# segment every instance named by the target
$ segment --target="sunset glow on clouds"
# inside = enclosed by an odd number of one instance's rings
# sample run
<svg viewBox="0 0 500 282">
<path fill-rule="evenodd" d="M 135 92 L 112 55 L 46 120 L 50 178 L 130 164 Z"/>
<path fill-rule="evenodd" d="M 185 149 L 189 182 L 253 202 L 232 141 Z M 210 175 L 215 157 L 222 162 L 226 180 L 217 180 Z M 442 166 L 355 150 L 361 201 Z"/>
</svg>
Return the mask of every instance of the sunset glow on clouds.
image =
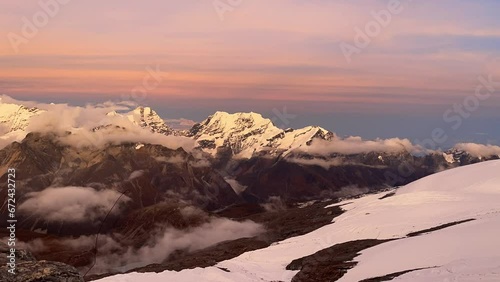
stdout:
<svg viewBox="0 0 500 282">
<path fill-rule="evenodd" d="M 386 11 L 391 0 L 378 1 L 353 1 L 245 0 L 224 13 L 222 21 L 213 5 L 214 1 L 164 1 L 160 0 L 130 1 L 64 0 L 56 14 L 26 43 L 20 44 L 17 55 L 9 42 L 8 33 L 22 34 L 23 16 L 30 20 L 41 9 L 37 1 L 3 1 L 0 5 L 0 29 L 2 33 L 0 44 L 0 93 L 19 98 L 63 98 L 78 101 L 116 97 L 133 89 L 144 77 L 147 67 L 159 66 L 166 78 L 147 96 L 154 101 L 192 101 L 192 109 L 203 108 L 208 100 L 221 107 L 229 108 L 237 101 L 251 101 L 252 107 L 265 111 L 269 101 L 278 106 L 302 102 L 311 105 L 322 104 L 323 108 L 295 109 L 304 113 L 333 110 L 351 113 L 364 112 L 406 113 L 420 115 L 413 110 L 421 105 L 422 112 L 433 111 L 438 115 L 446 108 L 474 92 L 478 76 L 488 74 L 500 80 L 500 37 L 499 2 L 488 0 L 401 1 L 401 13 L 391 15 L 390 21 L 359 54 L 352 54 L 350 64 L 338 46 L 343 42 L 354 45 L 355 27 L 364 30 L 367 23 L 374 20 L 373 12 Z M 500 98 L 492 97 L 485 108 L 500 107 Z"/>
</svg>

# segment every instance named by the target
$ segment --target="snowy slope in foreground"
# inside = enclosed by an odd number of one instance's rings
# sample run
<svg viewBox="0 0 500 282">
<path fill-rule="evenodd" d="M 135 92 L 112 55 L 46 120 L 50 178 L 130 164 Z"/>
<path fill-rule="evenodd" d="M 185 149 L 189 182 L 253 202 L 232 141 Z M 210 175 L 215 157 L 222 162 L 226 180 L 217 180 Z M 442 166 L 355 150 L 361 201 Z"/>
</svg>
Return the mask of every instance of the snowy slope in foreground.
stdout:
<svg viewBox="0 0 500 282">
<path fill-rule="evenodd" d="M 284 269 L 292 260 L 306 256 L 339 243 L 362 239 L 378 239 L 403 238 L 409 233 L 423 230 L 453 222 L 470 219 L 476 220 L 446 228 L 423 235 L 389 242 L 363 251 L 355 260 L 361 262 L 338 281 L 356 282 L 360 280 L 418 268 L 435 267 L 435 268 L 412 272 L 399 277 L 394 281 L 500 281 L 500 209 L 500 161 L 491 161 L 450 170 L 427 177 L 399 189 L 394 196 L 379 200 L 387 192 L 341 203 L 346 212 L 335 219 L 333 223 L 305 235 L 288 239 L 263 249 L 245 253 L 236 258 L 222 262 L 216 265 L 231 272 L 226 272 L 216 267 L 200 268 L 178 272 L 170 271 L 143 274 L 135 273 L 108 277 L 100 281 L 230 281 L 290 281 L 297 271 L 288 271 Z"/>
</svg>

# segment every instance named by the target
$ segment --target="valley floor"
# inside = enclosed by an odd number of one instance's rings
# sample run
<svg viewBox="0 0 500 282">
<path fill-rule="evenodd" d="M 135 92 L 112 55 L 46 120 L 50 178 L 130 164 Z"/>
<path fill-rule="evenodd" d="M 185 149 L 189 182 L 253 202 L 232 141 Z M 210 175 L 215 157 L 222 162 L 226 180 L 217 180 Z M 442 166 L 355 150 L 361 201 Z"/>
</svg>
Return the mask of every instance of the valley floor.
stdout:
<svg viewBox="0 0 500 282">
<path fill-rule="evenodd" d="M 394 195 L 388 196 L 389 191 L 335 204 L 345 210 L 343 214 L 335 218 L 334 222 L 304 235 L 290 238 L 273 244 L 267 248 L 246 252 L 235 258 L 223 261 L 212 267 L 188 269 L 180 271 L 166 271 L 159 273 L 132 273 L 108 277 L 98 281 L 112 282 L 139 281 L 211 281 L 215 282 L 236 281 L 325 281 L 323 277 L 314 277 L 315 270 L 311 276 L 302 278 L 297 274 L 308 269 L 298 262 L 298 270 L 287 270 L 287 266 L 298 259 L 308 257 L 309 267 L 318 266 L 335 256 L 334 253 L 321 259 L 314 258 L 314 254 L 344 243 L 362 240 L 379 240 L 378 244 L 369 244 L 350 262 L 330 269 L 341 274 L 339 279 L 332 277 L 330 281 L 385 281 L 392 279 L 396 281 L 500 281 L 500 197 L 500 161 L 490 161 L 443 172 L 424 178 L 397 190 Z"/>
</svg>

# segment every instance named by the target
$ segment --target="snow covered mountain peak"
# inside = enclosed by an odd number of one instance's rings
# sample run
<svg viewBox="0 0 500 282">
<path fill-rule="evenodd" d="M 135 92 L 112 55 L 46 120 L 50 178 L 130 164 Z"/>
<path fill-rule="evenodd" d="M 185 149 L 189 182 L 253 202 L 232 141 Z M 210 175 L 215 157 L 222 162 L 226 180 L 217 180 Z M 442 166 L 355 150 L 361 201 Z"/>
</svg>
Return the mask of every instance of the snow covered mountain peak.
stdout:
<svg viewBox="0 0 500 282">
<path fill-rule="evenodd" d="M 44 111 L 37 108 L 29 108 L 22 105 L 15 104 L 9 103 L 3 103 L 0 97 L 0 124 L 7 128 L 7 132 L 11 132 L 19 130 L 25 130 L 29 123 L 30 119 L 34 116 L 44 112 Z"/>
<path fill-rule="evenodd" d="M 238 130 L 244 127 L 255 127 L 270 126 L 275 127 L 271 120 L 266 118 L 262 117 L 262 115 L 254 112 L 246 113 L 241 112 L 232 114 L 222 111 L 218 111 L 206 120 L 209 123 L 206 125 L 218 127 L 222 130 L 228 131 L 233 130 Z"/>
<path fill-rule="evenodd" d="M 232 114 L 219 111 L 202 122 L 194 126 L 190 131 L 189 135 L 197 140 L 200 147 L 215 156 L 221 149 L 230 150 L 231 153 L 239 157 L 245 158 L 249 158 L 257 154 L 266 154 L 277 155 L 291 151 L 302 146 L 310 145 L 314 138 L 320 138 L 326 140 L 330 140 L 334 134 L 320 127 L 314 126 L 310 126 L 300 129 L 281 129 L 275 126 L 271 119 L 265 118 L 260 114 L 252 112 L 248 113 L 236 113 Z"/>
<path fill-rule="evenodd" d="M 152 116 L 157 117 L 159 118 L 158 114 L 153 110 L 149 107 L 146 107 L 140 106 L 138 107 L 132 111 L 130 112 L 137 114 L 142 114 L 148 116 Z"/>
<path fill-rule="evenodd" d="M 199 148 L 213 156 L 229 154 L 242 158 L 249 158 L 256 156 L 270 155 L 274 157 L 279 156 L 297 156 L 301 152 L 307 154 L 315 151 L 317 155 L 326 154 L 323 148 L 329 145 L 334 151 L 341 147 L 347 147 L 352 148 L 366 145 L 374 150 L 394 146 L 394 140 L 371 141 L 363 142 L 351 137 L 337 147 L 330 142 L 313 142 L 314 140 L 335 141 L 338 137 L 333 133 L 319 126 L 309 126 L 298 129 L 287 128 L 283 129 L 276 126 L 271 119 L 254 112 L 244 112 L 230 113 L 219 110 L 200 123 L 196 124 L 189 130 L 175 130 L 150 107 L 142 106 L 127 112 L 114 111 L 110 108 L 100 114 L 107 113 L 108 117 L 123 119 L 152 132 L 167 135 L 184 136 L 193 138 Z M 55 111 L 56 107 L 30 107 L 14 102 L 10 102 L 6 99 L 0 99 L 0 135 L 5 135 L 9 133 L 23 133 L 14 139 L 7 135 L 7 140 L 17 140 L 24 137 L 32 118 L 42 113 Z M 459 144 L 442 156 L 451 164 L 455 163 L 468 164 L 484 160 L 500 158 L 500 146 L 467 143 Z M 113 124 L 99 124 L 95 130 L 110 126 Z M 113 123 L 112 119 L 102 119 L 106 122 Z M 86 110 L 78 107 L 77 112 Z M 294 151 L 298 154 L 288 154 Z M 346 150 L 350 152 L 354 150 Z"/>
<path fill-rule="evenodd" d="M 169 135 L 173 133 L 173 131 L 157 113 L 149 107 L 138 107 L 130 112 L 125 114 L 125 117 L 132 122 L 144 128 L 149 128 L 152 132 Z M 109 113 L 112 115 L 114 113 Z"/>
<path fill-rule="evenodd" d="M 298 130 L 294 130 L 297 132 L 314 132 L 315 136 L 316 137 L 320 137 L 323 139 L 331 139 L 336 136 L 335 134 L 319 126 L 308 126 Z M 291 130 L 289 129 L 288 129 L 289 131 Z"/>
</svg>

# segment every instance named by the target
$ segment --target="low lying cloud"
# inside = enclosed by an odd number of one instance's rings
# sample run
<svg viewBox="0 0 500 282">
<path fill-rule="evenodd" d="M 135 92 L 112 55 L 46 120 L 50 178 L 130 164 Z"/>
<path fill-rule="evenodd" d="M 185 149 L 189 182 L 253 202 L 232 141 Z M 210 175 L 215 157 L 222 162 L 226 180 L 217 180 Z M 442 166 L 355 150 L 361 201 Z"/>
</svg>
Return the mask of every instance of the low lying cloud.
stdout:
<svg viewBox="0 0 500 282">
<path fill-rule="evenodd" d="M 0 136 L 0 150 L 4 148 L 14 142 L 20 142 L 26 137 L 26 133 L 21 131 L 17 131 L 13 132 L 10 132 L 2 135 L 1 133 Z"/>
<path fill-rule="evenodd" d="M 201 168 L 202 167 L 210 167 L 211 165 L 210 161 L 206 159 L 198 158 L 193 159 L 195 160 L 190 161 L 190 165 L 193 167 Z M 193 155 L 197 156 L 196 154 Z"/>
<path fill-rule="evenodd" d="M 346 162 L 341 159 L 337 158 L 330 159 L 332 160 L 315 159 L 311 159 L 293 158 L 286 158 L 285 161 L 304 165 L 311 166 L 319 166 L 325 169 L 326 170 L 330 169 L 333 166 L 338 166 L 346 164 L 344 163 Z"/>
<path fill-rule="evenodd" d="M 130 175 L 128 179 L 130 181 L 137 178 L 142 177 L 140 176 L 144 175 L 144 171 L 142 170 L 136 170 L 138 171 L 133 171 Z"/>
<path fill-rule="evenodd" d="M 94 147 L 101 148 L 111 144 L 113 145 L 117 145 L 125 143 L 146 143 L 156 145 L 161 145 L 170 149 L 177 149 L 182 147 L 185 151 L 190 152 L 195 146 L 194 140 L 186 137 L 174 136 L 168 136 L 158 133 L 153 133 L 146 129 L 141 128 L 134 125 L 124 128 L 113 127 L 99 130 L 94 132 L 90 130 L 80 129 L 76 130 L 69 135 L 62 136 L 60 140 L 65 144 L 79 148 L 86 147 Z"/>
<path fill-rule="evenodd" d="M 106 215 L 121 194 L 113 190 L 109 189 L 99 191 L 88 187 L 61 187 L 59 188 L 49 187 L 40 192 L 33 192 L 27 194 L 28 199 L 19 205 L 19 211 L 27 214 L 41 217 L 46 220 L 51 221 L 78 222 L 92 221 L 101 218 Z M 123 195 L 120 199 L 120 203 L 128 202 L 131 199 Z M 119 203 L 111 213 L 117 213 L 121 210 Z"/>
<path fill-rule="evenodd" d="M 326 160 L 321 158 L 307 159 L 300 158 L 294 157 L 289 157 L 284 159 L 285 161 L 299 164 L 309 166 L 317 166 L 321 167 L 326 170 L 328 170 L 332 167 L 347 165 L 352 165 L 369 167 L 376 168 L 384 168 L 388 166 L 382 164 L 378 165 L 369 165 L 364 163 L 346 159 L 342 157 L 337 157 Z"/>
<path fill-rule="evenodd" d="M 0 135 L 4 135 L 8 133 L 10 130 L 8 126 L 4 124 L 1 124 L 0 122 Z"/>
<path fill-rule="evenodd" d="M 171 149 L 177 149 L 181 147 L 188 151 L 194 149 L 194 140 L 186 137 L 174 136 L 168 136 L 158 133 L 154 133 L 147 129 L 138 126 L 128 119 L 119 115 L 107 115 L 109 108 L 89 108 L 72 107 L 57 105 L 59 109 L 52 111 L 48 111 L 33 117 L 26 131 L 47 132 L 53 132 L 59 135 L 62 143 L 79 148 L 84 147 L 96 147 L 100 148 L 110 144 L 135 143 L 145 143 L 161 145 Z"/>
<path fill-rule="evenodd" d="M 285 202 L 278 196 L 270 196 L 266 203 L 260 205 L 267 211 L 270 212 L 276 212 L 283 211 L 287 209 L 287 206 Z"/>
<path fill-rule="evenodd" d="M 171 254 L 177 251 L 191 252 L 203 249 L 224 241 L 256 236 L 264 232 L 264 227 L 252 221 L 239 222 L 223 218 L 212 218 L 210 221 L 198 226 L 182 230 L 170 227 L 157 229 L 149 240 L 141 247 L 137 248 L 125 245 L 127 241 L 119 234 L 100 234 L 98 240 L 98 255 L 96 263 L 91 273 L 95 274 L 116 271 L 124 271 L 154 263 L 161 263 Z M 81 236 L 77 238 L 68 238 L 59 240 L 57 244 L 62 245 L 65 249 L 78 252 L 93 250 L 95 243 L 95 236 Z M 22 243 L 21 248 L 30 250 L 35 253 L 49 251 L 50 247 L 40 238 L 32 241 Z M 183 216 L 191 216 L 202 211 L 192 208 L 184 208 L 182 212 Z M 80 270 L 84 273 L 89 268 L 85 267 Z M 50 242 L 50 246 L 54 246 L 54 242 Z"/>
<path fill-rule="evenodd" d="M 247 237 L 255 236 L 263 232 L 263 227 L 252 221 L 239 222 L 223 218 L 216 218 L 211 221 L 200 226 L 186 230 L 181 230 L 168 228 L 156 238 L 152 240 L 151 245 L 143 247 L 136 251 L 128 251 L 137 262 L 144 263 L 150 263 L 162 261 L 170 254 L 177 250 L 184 250 L 190 252 L 202 249 L 224 241 Z"/>
<path fill-rule="evenodd" d="M 472 143 L 461 143 L 457 145 L 453 148 L 467 152 L 473 156 L 476 157 L 500 156 L 500 146 L 491 145 L 487 145 Z"/>
<path fill-rule="evenodd" d="M 359 187 L 356 185 L 352 185 L 348 186 L 343 186 L 340 190 L 333 193 L 333 196 L 337 198 L 348 198 L 350 197 L 362 195 L 367 193 L 371 190 L 368 188 L 363 188 Z"/>
<path fill-rule="evenodd" d="M 178 164 L 187 162 L 187 161 L 183 156 L 179 155 L 174 155 L 176 156 L 167 157 L 163 156 L 157 157 L 154 159 L 159 162 L 165 163 Z"/>
<path fill-rule="evenodd" d="M 334 139 L 331 141 L 327 141 L 319 139 L 315 139 L 311 145 L 300 147 L 300 151 L 311 154 L 322 155 L 336 153 L 348 155 L 373 152 L 394 153 L 402 152 L 419 153 L 425 150 L 418 146 L 413 145 L 410 140 L 397 138 L 387 139 L 364 140 L 360 137 L 349 137 L 344 139 Z"/>
<path fill-rule="evenodd" d="M 1 96 L 2 102 L 23 105 L 29 107 L 35 107 L 44 110 L 43 112 L 30 118 L 29 124 L 26 129 L 27 132 L 55 133 L 64 144 L 79 147 L 102 147 L 110 144 L 133 143 L 147 143 L 166 146 L 171 149 L 177 149 L 181 147 L 190 152 L 194 146 L 194 140 L 185 137 L 175 136 L 168 136 L 161 134 L 152 132 L 135 124 L 124 115 L 111 115 L 108 113 L 119 111 L 130 111 L 133 104 L 125 102 L 116 103 L 110 102 L 95 105 L 89 104 L 83 107 L 75 106 L 71 106 L 67 104 L 47 104 L 28 101 L 19 101 L 4 95 Z M 0 141 L 0 145 L 9 141 Z"/>
<path fill-rule="evenodd" d="M 95 235 L 84 235 L 74 238 L 60 238 L 55 241 L 54 239 L 50 239 L 50 244 L 46 244 L 44 240 L 40 238 L 35 239 L 28 242 L 19 241 L 17 245 L 21 249 L 29 250 L 33 254 L 50 252 L 55 246 L 70 251 L 83 252 L 92 250 L 95 246 L 96 240 Z M 105 253 L 120 250 L 122 247 L 117 239 L 109 235 L 100 234 L 98 240 L 98 244 L 97 246 L 100 252 Z"/>
</svg>

